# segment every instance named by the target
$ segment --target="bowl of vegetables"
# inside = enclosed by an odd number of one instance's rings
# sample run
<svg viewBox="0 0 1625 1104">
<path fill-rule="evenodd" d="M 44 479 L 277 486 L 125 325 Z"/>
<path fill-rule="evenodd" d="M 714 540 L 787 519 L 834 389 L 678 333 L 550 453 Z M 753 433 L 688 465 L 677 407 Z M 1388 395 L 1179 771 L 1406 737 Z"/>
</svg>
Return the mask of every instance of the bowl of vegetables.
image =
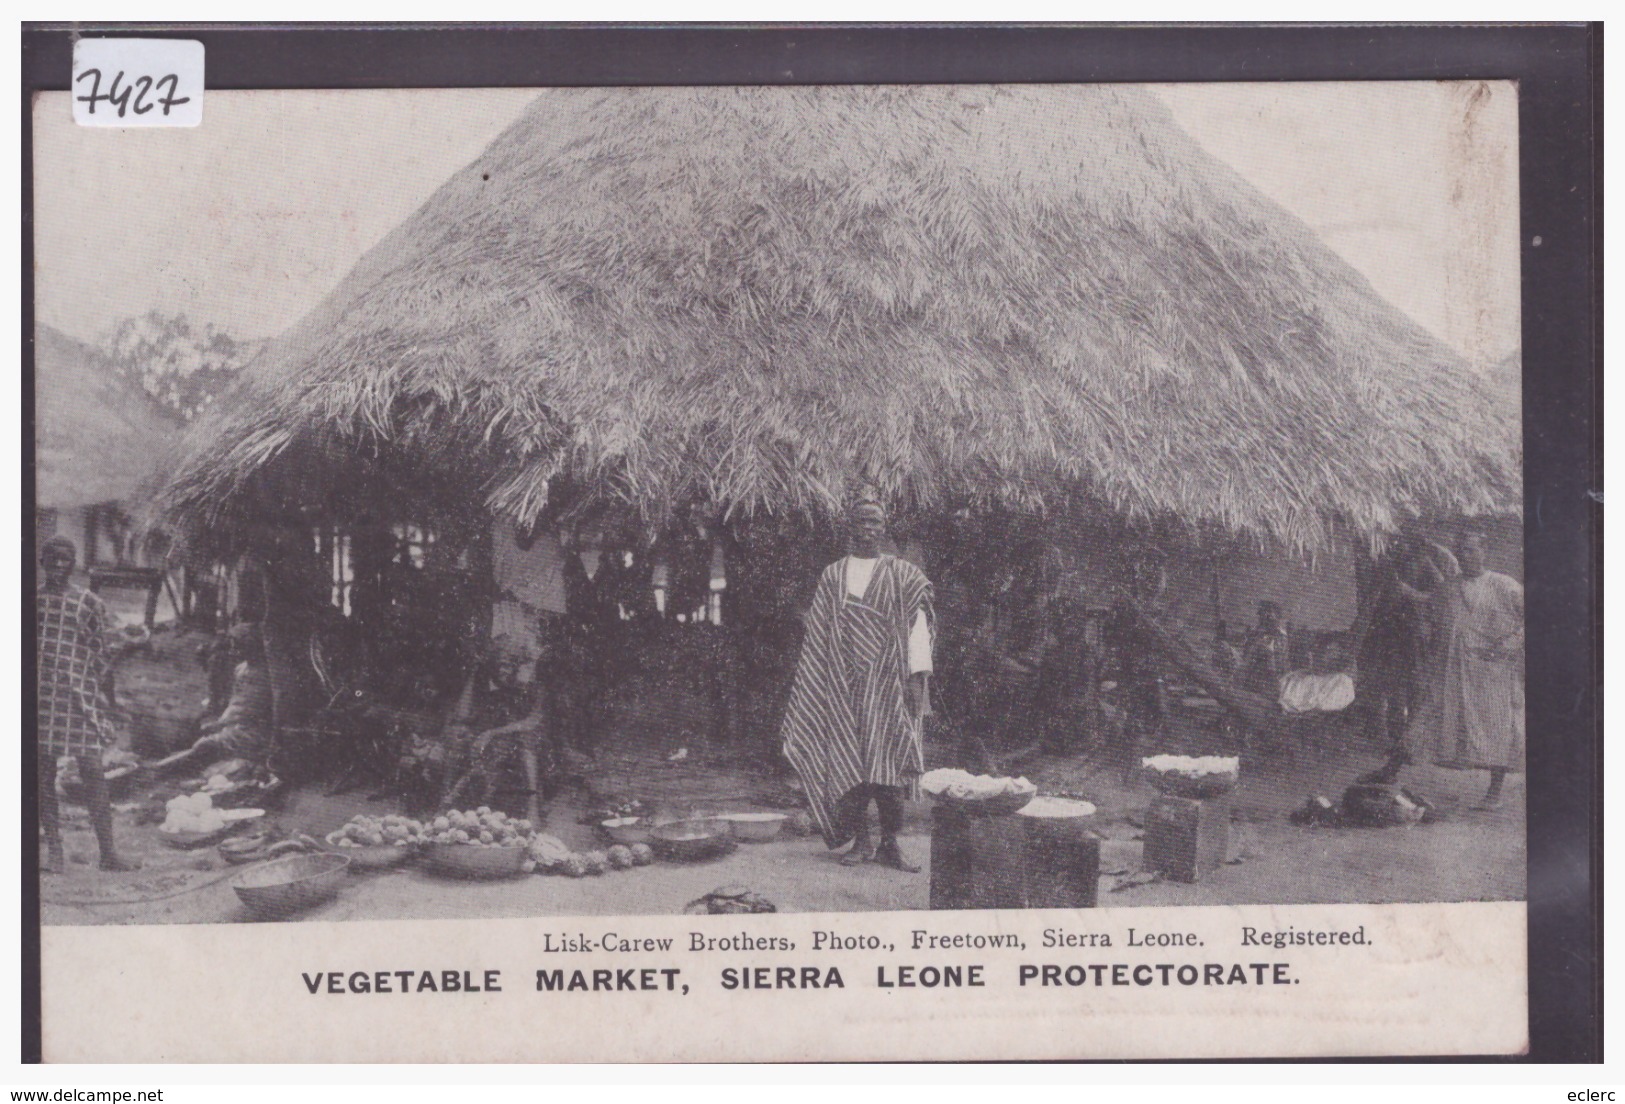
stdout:
<svg viewBox="0 0 1625 1104">
<path fill-rule="evenodd" d="M 526 864 L 531 862 L 527 849 L 535 830 L 528 820 L 508 817 L 505 813 L 482 806 L 473 811 L 445 813 L 430 820 L 424 827 L 421 852 L 428 867 L 438 873 L 461 878 L 488 879 L 512 877 L 526 872 Z"/>
<path fill-rule="evenodd" d="M 324 838 L 327 848 L 346 855 L 351 861 L 349 868 L 353 874 L 393 868 L 407 862 L 416 854 L 423 832 L 422 823 L 406 817 L 392 814 L 382 817 L 358 815 Z"/>
</svg>

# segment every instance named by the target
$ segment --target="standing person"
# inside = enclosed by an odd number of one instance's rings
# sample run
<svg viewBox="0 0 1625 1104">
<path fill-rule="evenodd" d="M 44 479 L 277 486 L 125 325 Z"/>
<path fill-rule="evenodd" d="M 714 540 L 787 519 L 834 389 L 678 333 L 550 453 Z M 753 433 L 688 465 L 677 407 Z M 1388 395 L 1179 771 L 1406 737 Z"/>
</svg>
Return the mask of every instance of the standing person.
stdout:
<svg viewBox="0 0 1625 1104">
<path fill-rule="evenodd" d="M 1257 625 L 1248 635 L 1242 651 L 1240 682 L 1242 688 L 1273 699 L 1279 695 L 1281 678 L 1290 670 L 1288 637 L 1280 605 L 1270 599 L 1257 602 Z"/>
<path fill-rule="evenodd" d="M 1445 768 L 1489 771 L 1489 785 L 1477 809 L 1493 809 L 1499 804 L 1506 774 L 1522 769 L 1525 740 L 1523 642 L 1523 587 L 1511 577 L 1487 570 L 1483 535 L 1469 532 L 1460 539 L 1454 557 L 1459 569 L 1426 594 L 1398 584 L 1413 600 L 1426 603 L 1432 642 L 1424 670 L 1421 702 L 1405 732 L 1403 743 L 1393 752 L 1384 767 L 1361 781 L 1393 783 L 1407 763 L 1428 762 Z"/>
<path fill-rule="evenodd" d="M 925 574 L 912 564 L 879 551 L 886 532 L 886 512 L 875 495 L 866 495 L 849 512 L 851 554 L 827 567 L 822 573 L 806 621 L 805 634 L 782 729 L 784 753 L 804 785 L 813 815 L 830 849 L 853 843 L 841 862 L 847 866 L 875 860 L 910 874 L 921 869 L 904 858 L 898 841 L 906 793 L 913 791 L 923 770 L 922 719 L 929 710 L 927 681 L 930 670 L 934 620 L 932 587 Z M 881 842 L 874 848 L 867 821 L 871 798 L 878 808 Z"/>
<path fill-rule="evenodd" d="M 37 629 L 39 788 L 41 819 L 47 846 L 46 872 L 59 873 L 66 867 L 56 786 L 57 757 L 70 754 L 77 760 L 91 822 L 98 842 L 101 870 L 129 871 L 140 865 L 120 857 L 115 846 L 109 790 L 103 773 L 102 750 L 116 738 L 107 711 L 104 683 L 109 673 L 106 635 L 110 620 L 100 597 L 70 582 L 78 554 L 74 543 L 58 536 L 47 542 L 41 552 L 42 581 L 36 600 Z"/>
<path fill-rule="evenodd" d="M 554 715 L 555 731 L 562 733 L 564 720 L 570 710 L 574 676 L 570 658 L 571 636 L 567 613 L 567 555 L 558 536 L 533 522 L 528 525 L 498 524 L 493 533 L 493 573 L 498 593 L 493 608 L 492 640 L 506 639 L 519 664 L 517 678 L 521 684 L 536 683 L 533 689 L 538 705 Z"/>
<path fill-rule="evenodd" d="M 1421 605 L 1408 595 L 1430 592 L 1444 576 L 1427 558 L 1425 546 L 1402 538 L 1375 568 L 1373 582 L 1374 594 L 1359 642 L 1359 692 L 1367 709 L 1367 737 L 1381 746 L 1397 747 L 1402 743 L 1406 726 L 1420 699 L 1419 676 L 1425 652 L 1425 637 Z"/>
<path fill-rule="evenodd" d="M 621 601 L 626 573 L 602 523 L 587 523 L 578 530 L 570 553 L 566 556 L 563 574 L 574 729 L 573 742 L 581 751 L 594 747 L 607 722 L 612 675 L 617 663 L 616 648 L 620 634 Z"/>
</svg>

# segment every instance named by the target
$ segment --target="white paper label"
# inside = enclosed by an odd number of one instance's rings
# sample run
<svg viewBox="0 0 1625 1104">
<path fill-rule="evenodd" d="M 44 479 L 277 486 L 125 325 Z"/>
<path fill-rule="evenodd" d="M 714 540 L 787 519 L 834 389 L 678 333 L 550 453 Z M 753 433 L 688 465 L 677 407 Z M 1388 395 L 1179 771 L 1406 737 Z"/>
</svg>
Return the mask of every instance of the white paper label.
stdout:
<svg viewBox="0 0 1625 1104">
<path fill-rule="evenodd" d="M 177 126 L 194 127 L 201 123 L 204 86 L 204 46 L 196 40 L 104 38 L 81 38 L 74 43 L 72 92 L 74 119 L 79 125 L 117 127 Z"/>
</svg>

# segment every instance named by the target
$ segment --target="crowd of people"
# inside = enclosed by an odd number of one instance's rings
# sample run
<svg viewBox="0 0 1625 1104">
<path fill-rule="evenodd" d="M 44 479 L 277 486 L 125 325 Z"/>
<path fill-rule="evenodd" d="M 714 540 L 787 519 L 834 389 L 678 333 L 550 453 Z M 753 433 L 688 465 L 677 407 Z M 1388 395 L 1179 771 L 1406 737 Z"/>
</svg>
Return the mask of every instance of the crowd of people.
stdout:
<svg viewBox="0 0 1625 1104">
<path fill-rule="evenodd" d="M 899 843 L 903 804 L 922 769 L 928 715 L 941 730 L 976 742 L 997 725 L 997 699 L 1015 685 L 1020 711 L 1048 751 L 1069 753 L 1105 745 L 1128 761 L 1168 724 L 1170 683 L 1193 682 L 1229 703 L 1271 702 L 1285 712 L 1344 708 L 1357 699 L 1370 735 L 1393 751 L 1367 781 L 1393 782 L 1408 763 L 1489 771 L 1485 805 L 1494 805 L 1523 757 L 1522 588 L 1514 579 L 1486 569 L 1483 538 L 1468 531 L 1452 551 L 1422 540 L 1402 541 L 1378 567 L 1376 589 L 1353 630 L 1305 652 L 1273 599 L 1258 602 L 1255 625 L 1237 634 L 1219 624 L 1208 657 L 1175 643 L 1157 621 L 1168 577 L 1153 557 L 1135 561 L 1114 604 L 1096 608 L 1061 594 L 1041 553 L 994 588 L 969 533 L 969 510 L 954 511 L 932 557 L 897 554 L 884 504 L 872 493 L 853 504 L 847 519 L 848 553 L 823 569 L 802 612 L 778 742 L 830 847 L 850 847 L 843 861 L 916 870 Z M 366 739 L 325 729 L 322 715 L 292 723 L 278 706 L 278 648 L 287 662 L 287 628 L 315 623 L 283 614 L 237 624 L 207 649 L 211 697 L 192 746 L 146 764 L 160 777 L 195 775 L 226 759 L 262 764 L 327 753 L 334 743 L 366 750 L 378 785 L 423 808 L 491 804 L 540 820 L 548 791 L 583 764 L 605 722 L 607 696 L 621 660 L 614 629 L 628 619 L 629 577 L 650 567 L 610 547 L 601 529 L 584 527 L 567 543 L 536 527 L 496 527 L 490 631 L 457 661 L 419 672 L 388 697 L 345 685 L 327 706 Z M 108 692 L 115 637 L 100 598 L 71 581 L 78 552 L 59 537 L 42 546 L 37 602 L 40 807 L 48 870 L 63 865 L 56 771 L 62 757 L 75 758 L 105 870 L 129 868 L 117 849 L 101 763 L 101 750 L 116 740 Z M 702 521 L 693 520 L 654 565 L 653 609 L 710 624 L 720 620 L 718 546 Z"/>
</svg>

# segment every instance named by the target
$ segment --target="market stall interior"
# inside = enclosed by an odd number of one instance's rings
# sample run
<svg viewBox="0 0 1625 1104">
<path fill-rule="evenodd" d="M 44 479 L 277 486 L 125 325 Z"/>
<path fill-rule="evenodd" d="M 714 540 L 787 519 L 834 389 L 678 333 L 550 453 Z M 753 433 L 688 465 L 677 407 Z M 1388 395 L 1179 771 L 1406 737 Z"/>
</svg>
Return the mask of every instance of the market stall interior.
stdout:
<svg viewBox="0 0 1625 1104">
<path fill-rule="evenodd" d="M 1518 460 L 1504 400 L 1303 227 L 1194 144 L 1145 91 L 1127 88 L 907 90 L 852 88 L 554 90 L 365 258 L 310 318 L 260 352 L 236 390 L 198 420 L 165 470 L 158 514 L 195 561 L 227 581 L 220 600 L 125 661 L 131 718 L 165 700 L 211 701 L 180 726 L 145 725 L 139 756 L 158 767 L 120 809 L 159 845 L 127 880 L 46 886 L 46 907 L 59 922 L 347 916 L 1092 906 L 1104 890 L 1125 904 L 1521 897 L 1521 828 L 1498 835 L 1456 813 L 1455 791 L 1425 773 L 1359 802 L 1339 801 L 1359 771 L 1380 762 L 1416 705 L 1421 643 L 1390 597 L 1393 578 L 1423 583 L 1464 521 L 1490 534 L 1491 567 L 1521 575 Z M 886 555 L 921 568 L 935 595 L 923 766 L 966 776 L 907 805 L 906 831 L 928 870 L 844 869 L 825 853 L 779 741 L 807 608 L 821 569 L 845 553 L 842 514 L 857 485 L 875 486 L 893 518 Z M 304 911 L 244 904 L 224 890 L 237 868 L 297 853 L 345 855 L 348 864 L 285 865 Z M 1352 824 L 1416 823 L 1408 837 Z M 189 657 L 207 641 L 215 677 Z M 1058 881 L 1011 870 L 1065 869 Z"/>
</svg>

